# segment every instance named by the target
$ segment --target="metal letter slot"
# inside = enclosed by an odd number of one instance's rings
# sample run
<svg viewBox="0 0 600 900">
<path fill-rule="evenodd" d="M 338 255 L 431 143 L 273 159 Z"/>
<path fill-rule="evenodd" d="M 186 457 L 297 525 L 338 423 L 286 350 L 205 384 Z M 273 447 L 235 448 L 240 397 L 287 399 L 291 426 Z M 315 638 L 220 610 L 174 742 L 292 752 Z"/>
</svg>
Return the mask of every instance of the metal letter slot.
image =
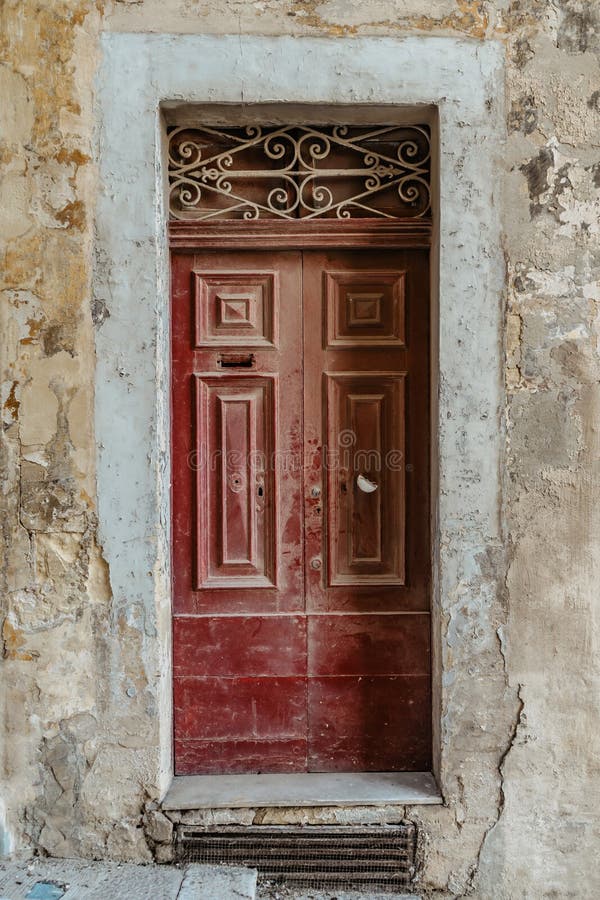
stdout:
<svg viewBox="0 0 600 900">
<path fill-rule="evenodd" d="M 255 358 L 254 354 L 228 354 L 220 353 L 217 359 L 217 366 L 220 368 L 254 368 L 255 364 Z"/>
</svg>

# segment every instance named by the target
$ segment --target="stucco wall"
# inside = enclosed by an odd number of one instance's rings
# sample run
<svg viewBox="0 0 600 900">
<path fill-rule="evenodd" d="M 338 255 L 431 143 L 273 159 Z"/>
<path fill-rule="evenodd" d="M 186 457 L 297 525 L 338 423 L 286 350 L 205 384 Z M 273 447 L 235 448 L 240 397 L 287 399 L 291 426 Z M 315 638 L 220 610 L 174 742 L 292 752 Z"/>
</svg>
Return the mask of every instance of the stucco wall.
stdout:
<svg viewBox="0 0 600 900">
<path fill-rule="evenodd" d="M 157 709 L 157 625 L 138 598 L 120 591 L 99 534 L 93 410 L 96 371 L 94 334 L 110 322 L 111 280 L 105 296 L 92 295 L 98 180 L 94 94 L 103 31 L 270 34 L 340 37 L 438 34 L 499 43 L 505 48 L 508 141 L 488 151 L 495 156 L 494 203 L 503 219 L 506 268 L 505 325 L 506 463 L 497 532 L 503 539 L 471 557 L 469 572 L 458 571 L 442 622 L 444 646 L 461 674 L 443 723 L 451 734 L 468 701 L 474 713 L 444 776 L 447 806 L 436 812 L 408 811 L 423 820 L 428 837 L 424 883 L 442 896 L 469 894 L 483 898 L 596 897 L 600 888 L 593 847 L 598 844 L 598 559 L 598 339 L 600 195 L 600 8 L 580 0 L 495 2 L 388 0 L 366 2 L 137 0 L 109 3 L 68 0 L 5 0 L 1 19 L 0 112 L 0 248 L 3 430 L 1 439 L 2 615 L 2 831 L 5 849 L 34 847 L 53 854 L 150 859 L 149 837 L 161 826 L 142 812 L 158 796 L 164 767 Z M 152 549 L 158 535 L 144 531 L 142 515 L 130 539 Z M 134 139 L 134 116 L 123 122 L 122 142 Z M 116 358 L 113 366 L 125 387 L 132 374 Z M 478 334 L 464 311 L 465 334 L 475 342 Z M 468 489 L 475 491 L 478 473 L 463 473 Z M 381 810 L 375 817 L 389 821 L 402 812 Z M 128 423 L 115 418 L 115 443 Z M 465 371 L 466 383 L 480 373 Z"/>
</svg>

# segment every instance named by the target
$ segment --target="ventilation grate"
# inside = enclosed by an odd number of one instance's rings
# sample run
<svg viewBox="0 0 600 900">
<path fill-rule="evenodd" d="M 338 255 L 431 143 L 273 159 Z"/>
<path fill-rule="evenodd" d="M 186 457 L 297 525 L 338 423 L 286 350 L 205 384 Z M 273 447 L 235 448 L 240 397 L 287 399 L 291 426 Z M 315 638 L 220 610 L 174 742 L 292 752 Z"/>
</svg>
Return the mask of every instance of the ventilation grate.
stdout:
<svg viewBox="0 0 600 900">
<path fill-rule="evenodd" d="M 257 868 L 260 879 L 274 883 L 319 890 L 353 888 L 387 891 L 400 891 L 413 887 L 417 833 L 414 823 L 407 823 L 397 826 L 384 826 L 361 828 L 306 826 L 302 828 L 278 827 L 229 827 L 205 829 L 195 826 L 178 826 L 176 853 L 179 862 L 213 865 L 238 865 Z"/>
</svg>

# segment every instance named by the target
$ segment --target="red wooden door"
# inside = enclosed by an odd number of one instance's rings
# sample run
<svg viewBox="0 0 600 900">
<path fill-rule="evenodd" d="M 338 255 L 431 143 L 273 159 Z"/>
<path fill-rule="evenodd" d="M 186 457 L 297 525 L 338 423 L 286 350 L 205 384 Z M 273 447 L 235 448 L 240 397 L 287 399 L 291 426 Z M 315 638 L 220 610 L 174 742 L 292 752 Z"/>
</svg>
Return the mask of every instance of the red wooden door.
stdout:
<svg viewBox="0 0 600 900">
<path fill-rule="evenodd" d="M 422 770 L 430 765 L 428 566 L 428 303 L 426 254 L 419 251 L 285 252 L 205 252 L 173 254 L 172 393 L 175 771 L 179 773 Z"/>
<path fill-rule="evenodd" d="M 428 768 L 430 757 L 430 709 L 428 585 L 429 538 L 428 379 L 428 303 L 426 254 L 405 251 L 345 251 L 304 255 L 304 427 L 308 482 L 305 488 L 306 589 L 308 668 L 309 769 L 315 771 L 386 771 Z"/>
</svg>

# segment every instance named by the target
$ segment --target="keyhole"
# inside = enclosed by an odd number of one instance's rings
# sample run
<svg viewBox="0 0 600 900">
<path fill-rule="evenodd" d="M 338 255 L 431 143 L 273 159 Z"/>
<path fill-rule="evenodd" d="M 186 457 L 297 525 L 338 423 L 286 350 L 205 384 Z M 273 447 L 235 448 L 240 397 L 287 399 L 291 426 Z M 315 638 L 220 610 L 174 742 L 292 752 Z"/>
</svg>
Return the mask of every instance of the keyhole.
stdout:
<svg viewBox="0 0 600 900">
<path fill-rule="evenodd" d="M 259 485 L 258 488 L 258 497 L 261 498 L 262 498 L 264 494 L 264 490 L 262 485 Z"/>
</svg>

